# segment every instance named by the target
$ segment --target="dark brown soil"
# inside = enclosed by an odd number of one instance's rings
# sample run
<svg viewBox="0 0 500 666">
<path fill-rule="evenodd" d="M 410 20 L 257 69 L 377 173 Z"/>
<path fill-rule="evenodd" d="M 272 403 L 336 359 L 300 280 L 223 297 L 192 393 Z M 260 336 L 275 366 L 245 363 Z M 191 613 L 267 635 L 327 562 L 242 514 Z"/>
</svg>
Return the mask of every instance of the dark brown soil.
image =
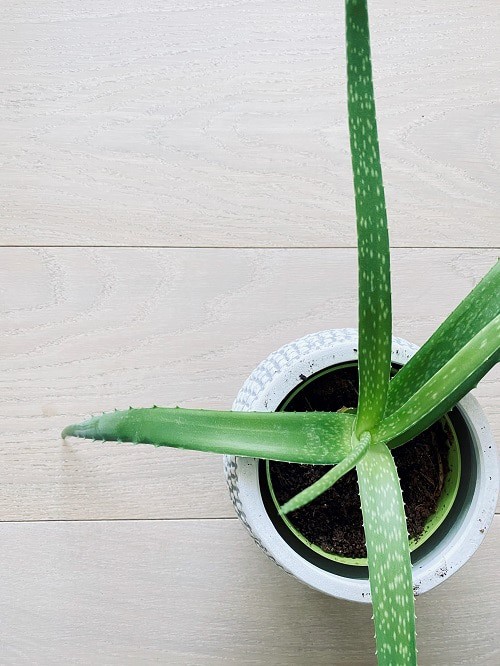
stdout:
<svg viewBox="0 0 500 666">
<path fill-rule="evenodd" d="M 347 557 L 366 557 L 366 550 L 356 473 L 354 470 L 342 478 L 327 491 L 308 505 L 292 513 L 288 516 L 293 525 L 310 541 L 325 551 Z M 449 439 L 441 424 L 437 423 L 410 442 L 394 450 L 394 457 L 399 473 L 405 506 L 409 534 L 412 539 L 422 534 L 426 519 L 435 512 L 448 468 Z M 343 407 L 355 407 L 357 403 L 358 372 L 354 366 L 316 379 L 289 403 L 285 411 L 336 411 Z M 286 463 L 271 461 L 270 474 L 276 498 L 281 505 L 322 476 L 330 467 Z"/>
</svg>

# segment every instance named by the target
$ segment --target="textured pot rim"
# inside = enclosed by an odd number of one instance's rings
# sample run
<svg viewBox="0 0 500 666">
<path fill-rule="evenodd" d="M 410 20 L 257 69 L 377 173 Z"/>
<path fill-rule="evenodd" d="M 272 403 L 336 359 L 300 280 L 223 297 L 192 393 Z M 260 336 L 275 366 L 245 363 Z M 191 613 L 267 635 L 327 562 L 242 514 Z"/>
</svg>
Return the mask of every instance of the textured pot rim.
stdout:
<svg viewBox="0 0 500 666">
<path fill-rule="evenodd" d="M 496 449 L 489 425 L 476 399 L 470 393 L 456 405 L 468 429 L 477 462 L 476 483 L 467 506 L 457 522 L 436 547 L 420 559 L 413 567 L 413 583 L 416 596 L 442 583 L 465 563 L 479 547 L 493 518 L 498 494 L 498 473 Z M 311 587 L 332 596 L 360 602 L 371 602 L 371 598 L 368 579 L 334 573 L 317 566 L 303 557 L 280 536 L 269 516 L 262 500 L 259 481 L 259 460 L 226 456 L 224 460 L 226 476 L 232 500 L 237 513 L 259 546 L 283 569 Z M 286 395 L 306 378 L 329 366 L 357 360 L 357 329 L 331 329 L 312 334 L 288 344 L 275 351 L 257 367 L 243 385 L 233 405 L 234 411 L 274 411 Z M 396 363 L 405 363 L 419 348 L 401 338 L 393 337 L 392 361 Z"/>
</svg>

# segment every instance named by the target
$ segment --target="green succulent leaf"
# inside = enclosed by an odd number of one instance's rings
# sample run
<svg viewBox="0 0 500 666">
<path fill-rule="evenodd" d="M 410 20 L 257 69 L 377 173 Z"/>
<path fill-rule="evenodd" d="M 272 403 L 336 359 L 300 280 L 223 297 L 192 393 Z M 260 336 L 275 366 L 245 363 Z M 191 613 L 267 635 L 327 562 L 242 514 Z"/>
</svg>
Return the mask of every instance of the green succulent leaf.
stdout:
<svg viewBox="0 0 500 666">
<path fill-rule="evenodd" d="M 379 666 L 413 666 L 417 664 L 416 649 L 415 616 L 412 574 L 407 526 L 399 479 L 392 455 L 385 444 L 377 443 L 371 445 L 357 465 L 357 470 L 367 550 L 370 585 L 373 607 L 378 662 Z"/>
<path fill-rule="evenodd" d="M 75 436 L 89 439 L 141 443 L 179 448 L 308 464 L 336 464 L 350 453 L 354 416 L 346 413 L 314 412 L 306 413 L 284 412 L 237 412 L 154 407 L 106 413 L 79 424 L 68 426 L 62 433 L 62 437 Z"/>
<path fill-rule="evenodd" d="M 419 434 L 447 412 L 476 385 L 478 380 L 478 368 L 488 368 L 498 359 L 500 346 L 500 315 L 498 315 L 486 325 L 431 377 L 397 410 L 387 417 L 375 428 L 373 434 L 375 441 L 391 442 L 391 448 Z"/>
<path fill-rule="evenodd" d="M 434 374 L 456 355 L 458 351 L 495 318 L 500 314 L 500 261 L 489 272 L 447 318 L 429 339 L 406 364 L 402 367 L 391 381 L 389 386 L 385 416 L 389 416 L 404 405 Z M 482 378 L 495 362 L 493 354 L 479 367 L 473 380 L 473 386 Z"/>
<path fill-rule="evenodd" d="M 326 491 L 344 475 L 355 467 L 358 462 L 368 449 L 371 439 L 370 433 L 362 433 L 360 440 L 355 439 L 355 445 L 350 453 L 339 463 L 327 472 L 317 481 L 287 501 L 281 508 L 282 514 L 287 514 L 304 506 L 312 501 Z"/>
<path fill-rule="evenodd" d="M 470 375 L 465 383 L 449 393 L 443 406 L 437 405 L 433 411 L 429 413 L 424 422 L 424 428 L 419 422 L 400 434 L 395 436 L 389 441 L 386 442 L 391 450 L 408 442 L 415 437 L 425 429 L 430 426 L 455 407 L 460 400 L 470 391 L 474 389 L 480 381 L 487 373 L 499 360 L 498 354 L 491 356 Z"/>
<path fill-rule="evenodd" d="M 359 400 L 356 430 L 358 436 L 378 423 L 384 414 L 391 364 L 391 316 L 390 255 L 385 200 L 379 150 L 372 74 L 367 4 L 366 0 L 346 0 L 346 35 L 347 57 L 348 108 L 350 140 L 356 207 L 358 246 L 359 299 Z"/>
</svg>

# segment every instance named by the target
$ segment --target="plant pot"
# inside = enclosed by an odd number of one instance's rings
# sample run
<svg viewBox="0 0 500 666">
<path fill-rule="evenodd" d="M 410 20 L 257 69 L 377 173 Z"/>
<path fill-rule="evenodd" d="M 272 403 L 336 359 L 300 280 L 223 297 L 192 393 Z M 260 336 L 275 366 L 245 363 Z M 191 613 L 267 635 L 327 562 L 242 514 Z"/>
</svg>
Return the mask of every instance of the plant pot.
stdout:
<svg viewBox="0 0 500 666">
<path fill-rule="evenodd" d="M 432 522 L 419 543 L 412 545 L 413 582 L 416 596 L 445 581 L 469 559 L 481 543 L 494 515 L 498 492 L 498 476 L 496 450 L 488 423 L 476 400 L 469 393 L 448 415 L 456 435 L 459 474 L 454 485 L 452 478 L 448 485 L 452 492 L 445 493 L 443 515 Z M 265 462 L 255 459 L 225 456 L 224 467 L 232 501 L 238 515 L 256 542 L 277 565 L 311 587 L 335 597 L 362 602 L 371 602 L 366 562 L 326 556 L 320 549 L 315 549 L 278 514 L 269 489 Z M 241 388 L 233 406 L 235 411 L 275 411 L 303 384 L 323 371 L 357 361 L 357 331 L 353 329 L 333 329 L 310 335 L 287 345 L 273 353 L 256 368 Z M 392 361 L 396 366 L 405 364 L 418 348 L 396 336 L 393 340 Z"/>
</svg>

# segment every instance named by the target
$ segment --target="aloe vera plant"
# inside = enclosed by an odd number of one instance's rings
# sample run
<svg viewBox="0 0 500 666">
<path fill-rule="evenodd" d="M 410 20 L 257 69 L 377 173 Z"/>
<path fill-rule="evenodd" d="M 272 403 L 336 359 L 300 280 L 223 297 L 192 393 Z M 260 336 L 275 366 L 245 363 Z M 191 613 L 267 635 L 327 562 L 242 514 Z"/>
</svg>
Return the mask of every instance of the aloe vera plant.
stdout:
<svg viewBox="0 0 500 666">
<path fill-rule="evenodd" d="M 392 329 L 389 242 L 377 129 L 371 63 L 367 0 L 346 0 L 346 22 L 348 113 L 357 220 L 359 282 L 359 402 L 355 412 L 249 413 L 155 407 L 109 412 L 65 429 L 62 435 L 104 440 L 140 443 L 275 460 L 333 466 L 322 478 L 280 507 L 283 515 L 302 507 L 332 486 L 342 476 L 356 467 L 362 507 L 379 664 L 416 664 L 415 616 L 409 543 L 401 489 L 391 449 L 409 441 L 448 412 L 499 361 L 500 319 L 500 266 L 498 262 L 403 368 L 391 380 L 391 341 Z"/>
</svg>

